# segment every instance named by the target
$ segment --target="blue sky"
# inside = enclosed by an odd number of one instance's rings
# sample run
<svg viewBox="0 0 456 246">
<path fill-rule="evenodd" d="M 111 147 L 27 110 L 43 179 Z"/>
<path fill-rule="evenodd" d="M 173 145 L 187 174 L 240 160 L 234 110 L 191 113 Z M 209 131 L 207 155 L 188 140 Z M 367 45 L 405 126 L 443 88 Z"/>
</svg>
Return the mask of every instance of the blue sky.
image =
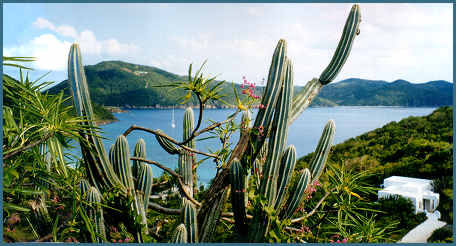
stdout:
<svg viewBox="0 0 456 246">
<path fill-rule="evenodd" d="M 193 63 L 198 66 L 207 59 L 206 73 L 228 81 L 240 82 L 243 75 L 250 81 L 261 81 L 267 74 L 273 50 L 278 40 L 284 37 L 288 43 L 288 55 L 294 63 L 295 83 L 302 85 L 314 77 L 318 77 L 331 58 L 352 4 L 311 4 L 307 3 L 289 4 L 181 4 L 108 4 L 102 3 L 78 4 L 4 3 L 3 36 L 3 50 L 5 56 L 35 56 L 39 60 L 30 65 L 36 69 L 30 74 L 33 79 L 51 70 L 47 79 L 59 82 L 66 78 L 66 66 L 69 47 L 75 41 L 80 44 L 84 64 L 89 65 L 108 60 L 119 60 L 139 64 L 155 66 L 177 74 L 186 74 L 189 64 Z M 453 81 L 453 24 L 452 4 L 360 4 L 362 17 L 360 28 L 361 32 L 356 39 L 346 65 L 335 81 L 353 77 L 389 81 L 403 79 L 416 83 L 438 80 Z"/>
</svg>

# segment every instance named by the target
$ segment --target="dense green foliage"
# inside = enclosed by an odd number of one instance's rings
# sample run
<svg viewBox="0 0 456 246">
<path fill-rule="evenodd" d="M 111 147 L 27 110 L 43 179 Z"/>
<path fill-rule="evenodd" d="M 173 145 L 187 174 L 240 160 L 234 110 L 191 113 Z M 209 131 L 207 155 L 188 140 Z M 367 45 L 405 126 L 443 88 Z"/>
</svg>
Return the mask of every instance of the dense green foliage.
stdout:
<svg viewBox="0 0 456 246">
<path fill-rule="evenodd" d="M 418 84 L 413 84 L 404 80 L 398 80 L 391 82 L 368 80 L 351 78 L 324 87 L 318 97 L 330 100 L 340 106 L 410 106 L 408 107 L 441 106 L 452 105 L 453 101 L 453 84 L 442 80 Z"/>
<path fill-rule="evenodd" d="M 161 86 L 186 80 L 186 76 L 180 76 L 154 67 L 134 64 L 118 61 L 107 61 L 94 65 L 84 66 L 89 86 L 92 100 L 100 105 L 113 106 L 148 106 L 152 107 L 159 106 L 169 106 L 179 104 L 181 98 L 185 96 L 185 92 L 181 90 L 175 90 L 170 93 L 168 88 L 152 86 Z M 452 84 L 444 81 L 435 81 L 422 84 L 413 84 L 400 80 L 391 83 L 359 79 L 348 79 L 324 87 L 318 97 L 312 102 L 311 106 L 361 105 L 406 106 L 440 106 L 452 104 Z M 221 93 L 224 101 L 233 104 L 235 99 L 232 93 L 231 83 L 223 83 Z M 66 80 L 48 90 L 54 94 L 64 89 L 67 96 L 69 92 Z M 193 96 L 186 105 L 198 105 L 197 98 Z M 258 85 L 257 92 L 261 95 L 264 88 Z M 303 86 L 295 86 L 294 93 L 299 92 Z M 217 102 L 209 104 L 221 107 L 223 103 Z M 240 84 L 235 84 L 235 88 L 239 89 Z"/>
<path fill-rule="evenodd" d="M 449 224 L 451 225 L 445 225 L 445 226 L 434 231 L 428 240 L 428 243 L 452 243 L 453 241 L 453 225 Z"/>
<path fill-rule="evenodd" d="M 438 208 L 442 215 L 442 220 L 451 224 L 453 216 L 453 175 L 453 112 L 452 107 L 441 107 L 428 116 L 422 117 L 409 117 L 398 122 L 392 122 L 382 127 L 334 146 L 328 162 L 332 163 L 339 163 L 344 160 L 347 167 L 357 170 L 367 170 L 374 175 L 367 181 L 372 185 L 378 188 L 385 178 L 394 175 L 430 179 L 434 180 L 435 185 L 434 191 L 440 194 L 440 204 Z M 298 165 L 302 166 L 311 159 L 312 153 L 301 159 Z"/>
<path fill-rule="evenodd" d="M 377 209 L 385 213 L 379 213 L 377 217 L 379 224 L 383 226 L 396 222 L 400 222 L 397 226 L 398 230 L 393 233 L 392 238 L 399 240 L 407 233 L 419 224 L 425 221 L 427 217 L 426 217 L 425 213 L 420 213 L 415 216 L 411 216 L 415 210 L 413 205 L 411 201 L 407 199 L 400 197 L 394 197 L 387 199 L 381 199 L 377 202 L 378 204 Z"/>
<path fill-rule="evenodd" d="M 102 106 L 100 104 L 94 103 L 93 108 L 94 106 L 95 120 L 99 122 L 107 122 L 116 120 L 116 119 L 112 113 L 107 110 Z M 4 74 L 4 78 L 13 81 L 18 82 L 17 80 L 8 75 Z M 4 99 L 4 104 L 7 105 L 11 104 L 10 98 L 6 97 Z M 65 100 L 64 105 L 68 106 L 72 105 L 70 100 Z M 49 91 L 49 94 L 56 94 L 59 92 L 55 91 Z M 75 111 L 72 109 L 73 114 L 75 115 Z M 65 96 L 67 97 L 70 95 L 66 94 Z M 46 85 L 49 83 L 46 83 L 42 85 Z M 41 86 L 40 89 L 44 87 L 45 86 Z"/>
</svg>

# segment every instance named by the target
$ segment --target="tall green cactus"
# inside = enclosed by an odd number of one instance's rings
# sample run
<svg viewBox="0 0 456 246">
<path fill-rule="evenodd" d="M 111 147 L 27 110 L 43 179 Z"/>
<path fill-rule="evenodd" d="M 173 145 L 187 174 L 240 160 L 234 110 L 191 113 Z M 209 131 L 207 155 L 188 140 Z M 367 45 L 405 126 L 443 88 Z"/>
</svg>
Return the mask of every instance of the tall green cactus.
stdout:
<svg viewBox="0 0 456 246">
<path fill-rule="evenodd" d="M 245 160 L 254 160 L 254 176 L 259 187 L 257 192 L 266 199 L 268 206 L 273 206 L 281 219 L 291 218 L 304 198 L 305 192 L 310 183 L 318 179 L 324 168 L 334 136 L 335 128 L 335 123 L 331 119 L 326 125 L 308 170 L 307 168 L 300 172 L 297 183 L 292 189 L 288 189 L 296 162 L 296 149 L 291 145 L 284 151 L 287 138 L 288 127 L 310 103 L 324 85 L 332 81 L 341 69 L 349 54 L 354 38 L 359 31 L 360 13 L 358 5 L 354 5 L 347 20 L 340 42 L 332 60 L 319 79 L 313 79 L 291 100 L 293 84 L 293 73 L 291 63 L 286 56 L 286 47 L 285 42 L 280 41 L 276 49 L 271 67 L 275 67 L 274 71 L 280 71 L 281 75 L 269 80 L 265 92 L 262 103 L 267 105 L 265 110 L 259 110 L 254 127 L 263 126 L 266 130 L 266 136 L 257 138 L 251 138 L 247 150 L 242 158 L 244 167 L 249 168 Z M 269 226 L 268 219 L 264 217 L 265 213 L 254 214 L 249 233 L 250 242 L 262 241 Z M 245 219 L 238 215 L 246 210 L 237 204 L 237 200 L 232 198 L 233 208 L 236 225 Z M 270 137 L 267 146 L 267 156 L 265 160 L 260 155 L 264 149 L 262 145 L 266 137 Z M 235 184 L 235 176 L 231 175 L 231 185 Z M 274 59 L 280 56 L 285 58 L 281 60 Z M 287 195 L 287 190 L 291 190 L 291 194 Z M 232 166 L 231 171 L 238 169 Z M 277 86 L 277 90 L 273 90 L 274 86 Z M 277 93 L 274 99 L 273 92 Z M 276 103 L 268 104 L 276 100 Z M 278 50 L 282 51 L 279 56 Z M 287 201 L 283 202 L 287 196 Z M 259 152 L 260 156 L 256 157 Z"/>
<path fill-rule="evenodd" d="M 194 157 L 193 153 L 185 150 L 181 150 L 179 156 L 179 174 L 183 177 L 183 181 L 185 188 L 189 195 L 193 196 L 193 169 Z M 194 126 L 194 116 L 192 108 L 188 107 L 185 111 L 184 115 L 183 126 L 183 141 L 188 140 L 191 136 Z M 194 139 L 185 144 L 187 147 L 194 148 Z M 182 201 L 186 200 L 183 196 Z"/>
<path fill-rule="evenodd" d="M 97 236 L 98 243 L 99 242 L 103 242 L 106 237 L 106 236 L 103 213 L 103 209 L 101 205 L 101 196 L 98 190 L 94 187 L 90 187 L 87 194 L 87 199 L 90 204 L 88 211 L 89 218 L 94 222 L 95 232 L 100 235 L 103 237 L 101 237 Z"/>
<path fill-rule="evenodd" d="M 290 99 L 293 94 L 293 84 L 292 65 L 290 60 L 286 59 L 285 65 L 286 69 L 282 90 L 278 101 L 275 108 L 274 118 L 272 124 L 270 137 L 268 145 L 268 154 L 266 163 L 263 169 L 263 179 L 260 185 L 260 192 L 264 197 L 268 198 L 268 205 L 272 206 L 275 202 L 277 191 L 277 183 L 278 175 L 275 174 L 279 172 L 280 158 L 284 149 L 287 140 L 288 126 L 288 113 L 291 106 L 291 101 Z"/>
<path fill-rule="evenodd" d="M 73 44 L 70 49 L 68 61 L 68 80 L 70 87 L 75 108 L 78 115 L 87 119 L 87 122 L 82 123 L 90 128 L 87 130 L 80 133 L 86 141 L 80 141 L 82 155 L 83 155 L 87 173 L 90 183 L 99 189 L 108 189 L 112 187 L 119 187 L 125 196 L 126 190 L 115 173 L 113 167 L 109 161 L 103 144 L 100 137 L 96 135 L 96 131 L 92 130 L 95 126 L 93 122 L 94 116 L 84 69 L 82 62 L 81 53 L 78 44 Z"/>
<path fill-rule="evenodd" d="M 231 194 L 231 201 L 233 209 L 235 221 L 235 228 L 240 237 L 243 237 L 247 235 L 246 221 L 245 190 L 245 173 L 242 169 L 242 166 L 238 159 L 234 159 L 234 160 L 230 167 L 230 172 Z"/>
<path fill-rule="evenodd" d="M 262 127 L 266 133 L 269 131 L 272 121 L 275 106 L 278 100 L 283 81 L 283 79 L 285 72 L 286 51 L 287 47 L 285 40 L 281 39 L 276 46 L 269 71 L 268 80 L 262 99 L 261 104 L 267 106 L 259 109 L 252 128 L 257 128 Z M 244 167 L 250 168 L 263 145 L 267 135 L 259 136 L 255 134 L 251 134 L 251 144 L 247 148 L 241 162 Z"/>
</svg>

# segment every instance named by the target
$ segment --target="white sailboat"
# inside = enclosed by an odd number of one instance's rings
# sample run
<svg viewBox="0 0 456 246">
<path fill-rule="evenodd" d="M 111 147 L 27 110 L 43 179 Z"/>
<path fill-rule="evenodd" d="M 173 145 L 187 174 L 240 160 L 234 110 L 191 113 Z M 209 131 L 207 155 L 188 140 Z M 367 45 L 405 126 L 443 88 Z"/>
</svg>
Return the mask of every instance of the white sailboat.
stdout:
<svg viewBox="0 0 456 246">
<path fill-rule="evenodd" d="M 172 118 L 171 127 L 174 128 L 175 128 L 174 112 L 174 107 L 173 105 L 172 112 Z"/>
</svg>

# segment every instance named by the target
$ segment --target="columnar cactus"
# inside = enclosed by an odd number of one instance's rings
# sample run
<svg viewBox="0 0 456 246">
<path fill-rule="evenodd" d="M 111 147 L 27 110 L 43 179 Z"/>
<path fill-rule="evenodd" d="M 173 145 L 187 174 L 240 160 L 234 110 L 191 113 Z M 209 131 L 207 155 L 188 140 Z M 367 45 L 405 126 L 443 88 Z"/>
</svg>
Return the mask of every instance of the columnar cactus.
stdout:
<svg viewBox="0 0 456 246">
<path fill-rule="evenodd" d="M 110 160 L 114 167 L 115 172 L 120 179 L 122 183 L 130 192 L 134 190 L 134 184 L 131 167 L 130 160 L 130 156 L 128 143 L 125 136 L 121 135 L 117 137 L 117 138 L 110 152 Z"/>
<path fill-rule="evenodd" d="M 94 224 L 95 229 L 94 227 L 96 233 L 102 236 L 102 237 L 97 236 L 98 243 L 99 242 L 103 242 L 106 237 L 106 236 L 103 213 L 103 209 L 101 205 L 101 196 L 98 190 L 94 187 L 90 187 L 87 194 L 87 199 L 90 204 L 88 211 L 89 218 L 91 219 Z"/>
<path fill-rule="evenodd" d="M 117 137 L 115 144 L 111 147 L 108 157 L 100 137 L 91 129 L 95 126 L 93 122 L 94 118 L 88 87 L 82 62 L 79 48 L 77 44 L 73 44 L 70 50 L 68 64 L 68 76 L 74 104 L 77 114 L 88 120 L 81 124 L 87 125 L 89 130 L 80 133 L 86 139 L 80 142 L 88 177 L 90 183 L 93 187 L 88 190 L 92 200 L 97 200 L 97 196 L 101 196 L 98 192 L 102 192 L 115 188 L 119 188 L 122 199 L 134 198 L 130 209 L 140 216 L 140 224 L 145 227 L 147 232 L 146 210 L 149 199 L 153 179 L 151 167 L 144 163 L 137 161 L 133 163 L 134 169 L 132 171 L 128 142 L 124 135 Z M 145 158 L 145 144 L 143 140 L 139 140 L 135 148 L 134 156 Z M 137 236 L 138 242 L 142 242 L 142 232 L 138 231 Z M 81 185 L 81 190 L 87 189 L 88 185 L 84 181 Z M 134 180 L 134 176 L 137 181 L 135 184 Z"/>
<path fill-rule="evenodd" d="M 183 208 L 182 207 L 181 222 L 186 225 L 185 226 L 187 231 L 187 242 L 190 243 L 197 243 L 198 241 L 198 234 L 197 217 L 197 213 L 195 208 L 191 202 L 187 200 L 185 200 Z"/>
<path fill-rule="evenodd" d="M 262 102 L 267 107 L 259 110 L 253 128 L 262 126 L 267 132 L 262 136 L 254 136 L 259 131 L 252 131 L 250 142 L 242 158 L 243 168 L 250 168 L 250 164 L 253 163 L 253 172 L 258 188 L 257 193 L 264 198 L 267 205 L 274 208 L 281 219 L 288 219 L 292 216 L 299 206 L 310 183 L 318 179 L 324 168 L 335 133 L 335 123 L 331 120 L 327 123 L 308 169 L 301 170 L 298 180 L 290 195 L 286 195 L 296 161 L 296 149 L 290 145 L 285 151 L 285 146 L 287 138 L 288 127 L 310 103 L 320 90 L 322 86 L 332 81 L 340 70 L 348 57 L 354 38 L 359 31 L 360 14 L 358 5 L 354 5 L 350 12 L 338 47 L 328 67 L 324 70 L 319 79 L 313 79 L 291 100 L 293 93 L 293 74 L 291 62 L 286 56 L 286 41 L 280 40 L 274 53 L 267 84 Z M 251 242 L 262 241 L 269 227 L 268 219 L 264 211 L 254 215 L 252 227 L 249 232 L 249 238 Z M 239 199 L 232 197 L 232 202 L 236 229 L 246 228 L 245 218 L 241 215 L 245 214 L 245 202 L 240 204 Z M 233 161 L 231 168 L 231 183 L 232 189 L 239 185 L 238 169 L 237 162 Z M 269 137 L 266 159 L 264 159 L 264 140 Z M 288 196 L 286 203 L 283 199 Z M 244 233 L 248 230 L 242 229 Z"/>
<path fill-rule="evenodd" d="M 193 154 L 185 150 L 181 150 L 179 156 L 179 174 L 183 177 L 183 181 L 185 188 L 189 195 L 193 196 L 193 167 L 194 159 Z M 192 108 L 188 107 L 185 111 L 184 115 L 183 126 L 183 141 L 188 140 L 191 136 L 194 126 L 194 116 Z M 185 144 L 188 148 L 194 148 L 194 140 L 192 140 Z M 187 200 L 184 198 L 183 196 L 183 200 Z"/>
<path fill-rule="evenodd" d="M 89 126 L 88 130 L 81 132 L 81 134 L 85 140 L 80 142 L 82 155 L 83 155 L 89 182 L 99 190 L 108 189 L 112 187 L 119 187 L 125 196 L 127 191 L 116 174 L 108 158 L 103 144 L 101 139 L 93 129 L 95 123 L 93 123 L 94 115 L 84 69 L 82 62 L 81 53 L 78 44 L 73 44 L 71 47 L 68 60 L 68 79 L 73 99 L 74 106 L 78 115 L 88 120 L 82 124 Z"/>
<path fill-rule="evenodd" d="M 146 157 L 146 144 L 144 140 L 145 139 L 140 138 L 137 142 L 134 149 L 133 156 L 136 157 L 145 159 Z M 141 171 L 142 165 L 143 167 L 144 162 L 136 160 L 133 160 L 132 165 L 132 175 L 135 177 L 137 177 Z"/>
<path fill-rule="evenodd" d="M 234 213 L 236 226 L 237 231 L 239 235 L 243 235 L 247 232 L 246 223 L 245 200 L 245 175 L 243 169 L 242 171 L 242 166 L 239 160 L 235 159 L 232 164 L 230 168 L 231 197 L 231 201 L 233 209 L 237 213 Z"/>
</svg>

